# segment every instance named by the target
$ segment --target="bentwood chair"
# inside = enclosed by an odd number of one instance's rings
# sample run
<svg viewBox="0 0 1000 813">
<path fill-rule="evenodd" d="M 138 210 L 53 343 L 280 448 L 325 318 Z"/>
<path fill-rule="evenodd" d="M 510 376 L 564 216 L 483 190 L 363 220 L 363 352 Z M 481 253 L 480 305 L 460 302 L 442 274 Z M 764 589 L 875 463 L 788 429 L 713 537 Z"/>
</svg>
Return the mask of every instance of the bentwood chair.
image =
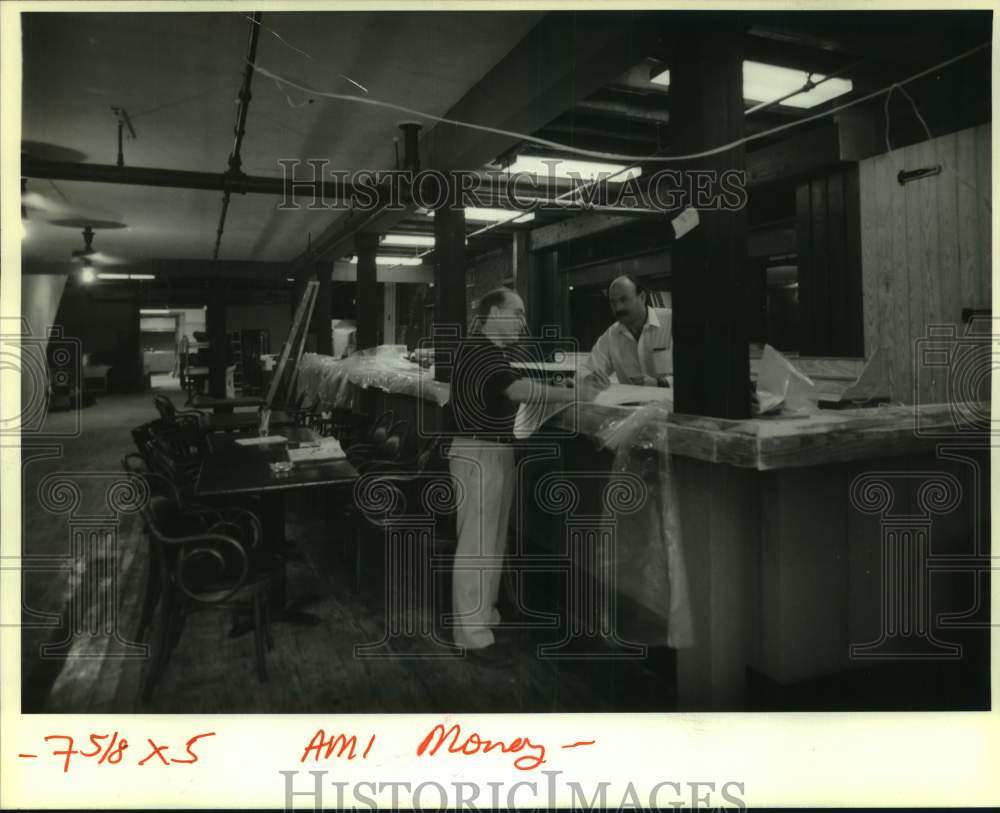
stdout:
<svg viewBox="0 0 1000 813">
<path fill-rule="evenodd" d="M 354 444 L 345 448 L 345 453 L 350 461 L 354 464 L 380 458 L 380 452 L 396 420 L 394 412 L 390 410 L 381 414 L 372 425 L 368 438 L 365 442 Z"/>
<path fill-rule="evenodd" d="M 379 505 L 354 505 L 355 523 L 354 576 L 355 590 L 360 591 L 363 572 L 363 560 L 368 543 L 377 537 L 384 538 L 385 534 L 394 524 L 407 521 L 409 515 L 416 513 L 422 516 L 429 505 L 448 502 L 440 499 L 443 490 L 450 491 L 448 484 L 452 482 L 445 456 L 445 443 L 439 438 L 433 438 L 425 447 L 417 458 L 407 465 L 391 461 L 372 461 L 359 470 L 369 494 L 378 494 L 380 490 L 393 498 L 376 501 Z M 438 553 L 452 553 L 456 545 L 455 517 L 454 508 L 442 504 L 434 514 L 434 550 Z"/>
<path fill-rule="evenodd" d="M 185 504 L 166 478 L 144 469 L 144 462 L 132 454 L 123 461 L 123 467 L 130 477 L 139 478 L 148 496 L 141 510 L 149 546 L 150 568 L 137 637 L 141 641 L 149 628 L 158 604 L 157 635 L 142 683 L 142 698 L 148 702 L 182 634 L 186 619 L 193 614 L 207 610 L 244 611 L 252 616 L 258 681 L 267 682 L 266 651 L 273 647 L 268 599 L 269 590 L 283 575 L 283 561 L 264 549 L 260 522 L 252 512 L 238 508 L 203 508 Z"/>
<path fill-rule="evenodd" d="M 166 425 L 176 427 L 183 439 L 191 449 L 204 451 L 207 443 L 207 424 L 208 418 L 206 414 L 197 410 L 178 410 L 170 399 L 166 395 L 158 394 L 153 397 L 153 401 L 162 422 Z"/>
</svg>

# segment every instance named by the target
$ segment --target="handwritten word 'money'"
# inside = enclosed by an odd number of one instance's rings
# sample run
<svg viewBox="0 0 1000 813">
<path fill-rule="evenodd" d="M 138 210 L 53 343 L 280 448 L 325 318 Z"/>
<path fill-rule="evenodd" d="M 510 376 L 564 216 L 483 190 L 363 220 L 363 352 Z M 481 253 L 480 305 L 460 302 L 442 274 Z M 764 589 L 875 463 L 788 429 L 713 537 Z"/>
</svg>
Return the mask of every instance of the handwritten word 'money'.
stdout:
<svg viewBox="0 0 1000 813">
<path fill-rule="evenodd" d="M 517 757 L 513 763 L 516 768 L 523 771 L 533 770 L 545 762 L 545 745 L 536 744 L 526 737 L 517 737 L 509 742 L 482 738 L 476 731 L 464 736 L 459 725 L 454 723 L 448 730 L 443 724 L 437 724 L 428 733 L 418 746 L 416 752 L 419 757 L 423 755 L 434 756 L 450 738 L 447 748 L 448 753 L 470 756 L 482 753 L 488 753 L 497 750 L 503 753 L 515 753 L 528 752 Z"/>
</svg>

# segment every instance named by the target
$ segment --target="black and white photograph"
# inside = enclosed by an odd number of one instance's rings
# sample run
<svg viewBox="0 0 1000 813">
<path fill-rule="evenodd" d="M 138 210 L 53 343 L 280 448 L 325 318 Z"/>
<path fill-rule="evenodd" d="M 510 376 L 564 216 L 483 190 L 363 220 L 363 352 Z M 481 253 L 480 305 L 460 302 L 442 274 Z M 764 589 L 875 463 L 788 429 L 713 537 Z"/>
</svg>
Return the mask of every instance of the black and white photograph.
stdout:
<svg viewBox="0 0 1000 813">
<path fill-rule="evenodd" d="M 5 454 L 4 586 L 21 594 L 3 640 L 17 639 L 21 716 L 90 715 L 110 730 L 121 715 L 360 715 L 357 737 L 306 739 L 302 762 L 373 747 L 361 730 L 368 715 L 436 715 L 443 725 L 414 725 L 419 755 L 477 754 L 525 772 L 601 745 L 593 736 L 548 746 L 474 733 L 462 715 L 655 715 L 736 713 L 752 722 L 783 713 L 948 713 L 992 711 L 991 391 L 1000 327 L 992 312 L 992 8 L 775 9 L 431 7 L 312 8 L 23 3 L 15 14 L 20 110 L 4 102 L 6 138 L 19 140 L 20 218 L 7 206 L 3 277 L 19 279 L 20 302 L 5 298 L 0 335 L 3 379 L 21 388 L 0 422 Z M 4 770 L 48 760 L 56 773 L 123 755 L 106 740 L 66 747 L 18 740 Z M 745 807 L 744 785 L 719 783 L 642 797 L 640 806 Z M 13 202 L 14 162 L 4 161 L 5 202 Z"/>
</svg>

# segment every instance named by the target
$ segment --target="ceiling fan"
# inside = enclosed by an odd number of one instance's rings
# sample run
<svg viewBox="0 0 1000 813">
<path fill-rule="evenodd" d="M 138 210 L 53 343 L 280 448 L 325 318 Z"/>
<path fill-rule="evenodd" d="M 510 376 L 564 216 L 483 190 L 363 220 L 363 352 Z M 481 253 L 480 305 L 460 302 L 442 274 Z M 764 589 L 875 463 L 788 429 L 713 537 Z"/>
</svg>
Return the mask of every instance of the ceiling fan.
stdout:
<svg viewBox="0 0 1000 813">
<path fill-rule="evenodd" d="M 128 263 L 125 259 L 104 253 L 93 248 L 93 240 L 95 235 L 94 226 L 87 223 L 81 233 L 84 239 L 84 248 L 73 251 L 71 255 L 73 261 L 81 263 L 85 266 L 100 265 L 118 265 Z"/>
</svg>

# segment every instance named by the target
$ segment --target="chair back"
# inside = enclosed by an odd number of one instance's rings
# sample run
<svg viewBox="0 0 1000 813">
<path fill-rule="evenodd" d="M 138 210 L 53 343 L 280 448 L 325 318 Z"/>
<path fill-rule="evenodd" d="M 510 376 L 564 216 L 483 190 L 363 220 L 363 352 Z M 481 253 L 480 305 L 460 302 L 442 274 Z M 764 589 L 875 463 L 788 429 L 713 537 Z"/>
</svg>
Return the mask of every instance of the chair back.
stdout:
<svg viewBox="0 0 1000 813">
<path fill-rule="evenodd" d="M 176 416 L 176 408 L 170 398 L 162 394 L 158 394 L 153 397 L 154 405 L 161 418 L 165 420 L 173 420 Z"/>
<path fill-rule="evenodd" d="M 410 431 L 411 424 L 408 420 L 402 419 L 394 423 L 376 456 L 379 460 L 395 462 L 408 458 Z"/>
<path fill-rule="evenodd" d="M 121 464 L 126 474 L 141 481 L 146 497 L 142 502 L 140 511 L 151 548 L 151 553 L 157 560 L 167 582 L 191 600 L 203 605 L 224 604 L 245 585 L 250 571 L 250 562 L 247 552 L 239 538 L 242 534 L 241 526 L 214 513 L 187 511 L 178 492 L 166 476 L 146 468 L 143 460 L 137 455 L 126 455 Z"/>
<path fill-rule="evenodd" d="M 375 421 L 372 427 L 370 437 L 370 442 L 376 446 L 381 446 L 386 440 L 395 421 L 395 416 L 393 411 L 386 411 Z"/>
</svg>

